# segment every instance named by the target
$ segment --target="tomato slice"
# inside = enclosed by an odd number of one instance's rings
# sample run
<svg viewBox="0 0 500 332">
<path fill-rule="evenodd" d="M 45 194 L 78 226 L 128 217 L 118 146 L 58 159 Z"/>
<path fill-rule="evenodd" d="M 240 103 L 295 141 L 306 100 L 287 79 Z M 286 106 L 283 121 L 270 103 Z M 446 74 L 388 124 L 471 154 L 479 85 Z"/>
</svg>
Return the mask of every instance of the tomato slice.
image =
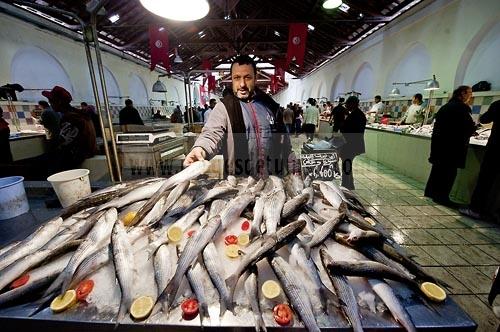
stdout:
<svg viewBox="0 0 500 332">
<path fill-rule="evenodd" d="M 196 231 L 194 230 L 189 230 L 187 233 L 187 237 L 189 238 L 193 236 Z"/>
<path fill-rule="evenodd" d="M 76 296 L 78 301 L 84 301 L 88 295 L 92 292 L 94 286 L 94 282 L 90 279 L 87 279 L 80 282 L 76 289 Z"/>
<path fill-rule="evenodd" d="M 224 238 L 224 240 L 226 245 L 237 244 L 238 242 L 238 237 L 235 235 L 229 235 Z"/>
<path fill-rule="evenodd" d="M 183 313 L 182 315 L 183 319 L 187 320 L 191 320 L 195 318 L 198 314 L 199 310 L 198 301 L 195 299 L 185 299 L 181 304 L 181 309 Z"/>
<path fill-rule="evenodd" d="M 242 223 L 241 228 L 244 231 L 248 231 L 250 227 L 250 222 L 247 220 L 246 220 Z"/>
<path fill-rule="evenodd" d="M 24 285 L 28 282 L 30 278 L 29 274 L 25 274 L 20 277 L 12 282 L 10 286 L 10 289 L 14 289 L 20 287 Z"/>
<path fill-rule="evenodd" d="M 293 317 L 293 313 L 290 307 L 286 304 L 279 304 L 274 307 L 273 312 L 274 318 L 277 323 L 282 326 L 284 326 L 289 325 Z"/>
</svg>

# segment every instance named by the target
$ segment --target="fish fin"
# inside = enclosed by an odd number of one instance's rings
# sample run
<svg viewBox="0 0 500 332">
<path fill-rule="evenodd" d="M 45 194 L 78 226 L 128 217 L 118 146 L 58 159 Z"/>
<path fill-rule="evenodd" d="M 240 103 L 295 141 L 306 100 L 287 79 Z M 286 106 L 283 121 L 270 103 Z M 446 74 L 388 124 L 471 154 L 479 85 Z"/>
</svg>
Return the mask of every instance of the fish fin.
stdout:
<svg viewBox="0 0 500 332">
<path fill-rule="evenodd" d="M 235 274 L 231 274 L 225 281 L 227 286 L 230 292 L 230 300 L 232 301 L 235 291 L 236 286 L 239 279 L 239 276 Z"/>
<path fill-rule="evenodd" d="M 118 312 L 116 316 L 115 323 L 115 330 L 119 325 L 120 323 L 124 318 L 126 314 L 128 309 L 124 303 L 123 304 L 123 300 L 121 300 Z"/>
<path fill-rule="evenodd" d="M 55 294 L 51 293 L 46 296 L 43 297 L 36 302 L 35 303 L 36 307 L 30 312 L 26 315 L 29 317 L 31 317 L 43 310 L 46 304 L 48 304 L 52 299 L 54 295 Z"/>
<path fill-rule="evenodd" d="M 220 301 L 220 304 L 219 317 L 222 318 L 226 312 L 228 308 L 228 304 L 227 306 L 226 301 L 222 299 L 222 297 L 221 296 L 219 303 Z"/>
<path fill-rule="evenodd" d="M 50 296 L 54 293 L 58 292 L 60 289 L 63 283 L 64 279 L 63 273 L 60 273 L 58 277 L 53 281 L 44 293 L 43 292 L 42 298 L 45 298 Z"/>
<path fill-rule="evenodd" d="M 310 258 L 311 256 L 311 245 L 310 247 L 309 243 L 307 243 L 303 245 L 304 250 L 307 258 Z"/>
<path fill-rule="evenodd" d="M 264 321 L 261 313 L 261 315 L 257 316 L 259 317 L 255 319 L 255 328 L 256 332 L 258 332 L 262 331 L 267 332 L 267 329 Z"/>
</svg>

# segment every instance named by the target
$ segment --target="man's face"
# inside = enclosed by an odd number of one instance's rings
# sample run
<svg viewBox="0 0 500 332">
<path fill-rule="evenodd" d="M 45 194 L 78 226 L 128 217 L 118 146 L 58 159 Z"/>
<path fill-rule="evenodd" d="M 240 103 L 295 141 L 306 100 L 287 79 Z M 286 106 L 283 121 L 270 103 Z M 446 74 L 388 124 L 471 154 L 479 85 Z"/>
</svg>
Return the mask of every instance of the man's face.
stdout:
<svg viewBox="0 0 500 332">
<path fill-rule="evenodd" d="M 210 108 L 214 109 L 213 108 L 215 107 L 216 103 L 215 101 L 211 101 L 210 104 Z"/>
<path fill-rule="evenodd" d="M 467 91 L 462 94 L 463 98 L 463 102 L 466 104 L 471 104 L 473 100 L 472 97 L 472 90 L 470 87 Z"/>
<path fill-rule="evenodd" d="M 256 80 L 254 70 L 252 65 L 248 64 L 240 65 L 237 63 L 235 63 L 232 68 L 232 86 L 234 95 L 238 98 L 242 100 L 246 100 L 250 98 L 254 92 Z"/>
</svg>

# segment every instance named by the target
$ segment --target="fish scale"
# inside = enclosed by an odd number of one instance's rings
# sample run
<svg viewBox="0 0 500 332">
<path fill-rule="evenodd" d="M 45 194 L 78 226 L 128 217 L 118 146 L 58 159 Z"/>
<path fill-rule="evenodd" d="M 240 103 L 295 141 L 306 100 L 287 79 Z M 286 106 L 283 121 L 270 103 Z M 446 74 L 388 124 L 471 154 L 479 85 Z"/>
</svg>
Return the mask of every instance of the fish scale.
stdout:
<svg viewBox="0 0 500 332">
<path fill-rule="evenodd" d="M 203 251 L 203 261 L 213 283 L 217 289 L 219 293 L 220 299 L 220 316 L 222 317 L 227 309 L 233 312 L 233 306 L 232 301 L 229 290 L 224 280 L 224 273 L 221 269 L 220 262 L 221 261 L 214 243 L 210 241 Z"/>
<path fill-rule="evenodd" d="M 266 233 L 271 234 L 275 233 L 280 222 L 282 210 L 286 200 L 286 195 L 283 189 L 278 189 L 267 198 L 264 205 L 264 211 L 263 215 L 266 228 Z"/>
</svg>

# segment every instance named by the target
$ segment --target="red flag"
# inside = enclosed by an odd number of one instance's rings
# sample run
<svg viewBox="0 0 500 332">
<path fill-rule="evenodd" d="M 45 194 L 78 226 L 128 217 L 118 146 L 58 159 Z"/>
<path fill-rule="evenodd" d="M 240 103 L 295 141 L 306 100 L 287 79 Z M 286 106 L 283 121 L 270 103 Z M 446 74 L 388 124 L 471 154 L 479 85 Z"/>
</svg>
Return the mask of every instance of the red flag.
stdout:
<svg viewBox="0 0 500 332">
<path fill-rule="evenodd" d="M 276 93 L 278 89 L 278 79 L 277 75 L 271 75 L 271 93 Z"/>
<path fill-rule="evenodd" d="M 170 70 L 169 51 L 169 47 L 168 34 L 165 28 L 164 28 L 159 25 L 150 25 L 149 28 L 150 48 L 151 58 L 150 71 L 154 70 L 157 64 L 163 63 L 163 65 L 168 72 Z"/>
<path fill-rule="evenodd" d="M 212 69 L 212 65 L 211 61 L 207 59 L 203 59 L 202 62 L 202 69 L 205 70 L 210 70 Z"/>
<path fill-rule="evenodd" d="M 293 23 L 289 25 L 289 34 L 287 54 L 286 63 L 287 68 L 291 62 L 295 59 L 296 64 L 301 67 L 303 66 L 307 35 L 307 23 Z"/>
<path fill-rule="evenodd" d="M 211 75 L 209 75 L 208 78 L 208 92 L 213 91 L 215 91 L 216 87 L 216 83 L 215 76 Z"/>
<path fill-rule="evenodd" d="M 281 82 L 285 83 L 285 74 L 286 60 L 285 58 L 282 58 L 274 60 L 273 64 L 275 67 L 275 74 Z"/>
</svg>

